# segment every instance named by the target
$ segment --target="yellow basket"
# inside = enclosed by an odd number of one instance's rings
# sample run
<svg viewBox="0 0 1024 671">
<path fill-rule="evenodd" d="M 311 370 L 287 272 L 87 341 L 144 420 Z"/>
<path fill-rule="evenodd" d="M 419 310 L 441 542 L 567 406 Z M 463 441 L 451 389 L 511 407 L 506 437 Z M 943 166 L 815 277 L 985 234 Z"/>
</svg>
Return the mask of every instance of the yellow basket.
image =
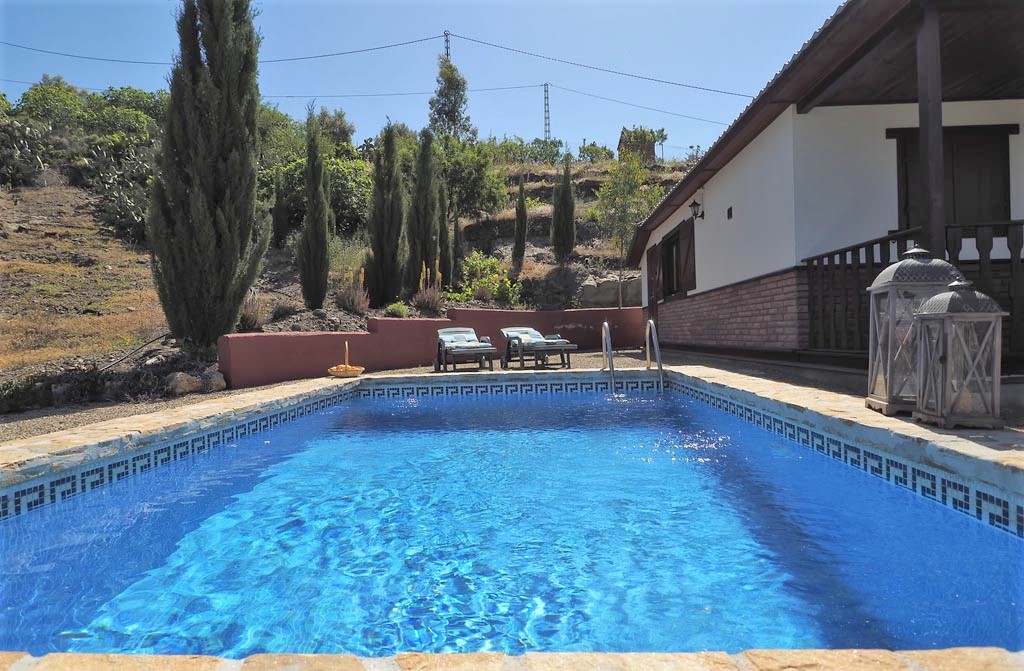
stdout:
<svg viewBox="0 0 1024 671">
<path fill-rule="evenodd" d="M 349 344 L 347 340 L 345 343 L 345 363 L 333 367 L 328 369 L 328 374 L 335 377 L 357 377 L 363 373 L 365 369 L 364 367 L 349 365 Z"/>
</svg>

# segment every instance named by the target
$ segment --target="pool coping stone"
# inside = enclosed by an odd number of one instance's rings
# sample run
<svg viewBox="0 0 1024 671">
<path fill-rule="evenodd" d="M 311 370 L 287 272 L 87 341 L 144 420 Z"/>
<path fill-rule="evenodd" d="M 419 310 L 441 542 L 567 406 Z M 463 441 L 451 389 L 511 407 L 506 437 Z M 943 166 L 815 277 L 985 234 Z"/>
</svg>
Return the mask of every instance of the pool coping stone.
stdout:
<svg viewBox="0 0 1024 671">
<path fill-rule="evenodd" d="M 364 658 L 347 655 L 315 654 L 259 654 L 238 660 L 196 655 L 153 655 L 66 653 L 52 653 L 39 657 L 17 652 L 0 652 L 0 671 L 794 671 L 997 671 L 1024 671 L 1024 653 L 995 648 L 952 648 L 926 651 L 847 650 L 751 650 L 731 655 L 719 652 L 673 653 L 530 653 L 514 656 L 497 653 L 463 653 L 453 654 L 405 653 L 392 657 Z"/>
</svg>

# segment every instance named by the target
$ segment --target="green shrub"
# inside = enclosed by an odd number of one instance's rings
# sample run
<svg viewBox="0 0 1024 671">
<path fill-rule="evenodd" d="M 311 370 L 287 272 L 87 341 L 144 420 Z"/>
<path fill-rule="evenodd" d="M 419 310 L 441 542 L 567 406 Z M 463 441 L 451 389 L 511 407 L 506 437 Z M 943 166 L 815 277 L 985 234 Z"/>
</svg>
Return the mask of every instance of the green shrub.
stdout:
<svg viewBox="0 0 1024 671">
<path fill-rule="evenodd" d="M 34 179 L 45 167 L 42 157 L 43 139 L 39 130 L 31 125 L 5 116 L 0 116 L 0 184 L 19 186 L 33 183 Z"/>
<path fill-rule="evenodd" d="M 464 303 L 471 300 L 494 301 L 504 305 L 512 306 L 521 304 L 520 283 L 509 281 L 500 260 L 485 255 L 475 249 L 465 260 L 465 280 L 460 291 L 444 292 L 443 297 L 448 301 L 454 303 Z"/>
<path fill-rule="evenodd" d="M 349 236 L 365 228 L 373 183 L 371 166 L 366 162 L 358 159 L 342 159 L 325 156 L 323 163 L 330 191 L 328 199 L 336 218 L 336 235 Z M 304 175 L 306 158 L 299 158 L 280 167 L 282 179 L 284 216 L 288 224 L 280 229 L 295 230 L 300 226 L 306 214 L 306 206 L 304 194 Z M 259 178 L 261 192 L 268 198 L 274 191 L 274 169 L 261 170 Z"/>
<path fill-rule="evenodd" d="M 385 307 L 384 311 L 385 317 L 402 318 L 408 318 L 408 312 L 407 308 L 403 303 L 397 302 L 393 302 Z"/>
</svg>

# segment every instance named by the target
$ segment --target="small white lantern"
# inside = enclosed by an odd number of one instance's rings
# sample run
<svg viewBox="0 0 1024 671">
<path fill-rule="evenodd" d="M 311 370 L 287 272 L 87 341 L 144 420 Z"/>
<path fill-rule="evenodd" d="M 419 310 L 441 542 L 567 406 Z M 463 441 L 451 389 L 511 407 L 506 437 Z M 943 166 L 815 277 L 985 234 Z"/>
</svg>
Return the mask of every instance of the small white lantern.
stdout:
<svg viewBox="0 0 1024 671">
<path fill-rule="evenodd" d="M 925 301 L 946 290 L 950 282 L 964 279 L 958 268 L 943 260 L 934 258 L 925 250 L 915 247 L 904 253 L 902 260 L 890 265 L 879 274 L 869 288 L 870 302 L 868 394 L 865 401 L 866 406 L 887 415 L 914 411 L 916 404 L 918 387 L 916 350 L 917 342 L 914 313 Z"/>
<path fill-rule="evenodd" d="M 918 347 L 920 383 L 914 419 L 947 428 L 956 426 L 1001 428 L 1003 423 L 1000 417 L 1001 334 L 1002 318 L 1008 314 L 990 297 L 973 289 L 968 281 L 959 281 L 949 284 L 950 291 L 937 295 L 924 303 L 918 312 Z"/>
</svg>

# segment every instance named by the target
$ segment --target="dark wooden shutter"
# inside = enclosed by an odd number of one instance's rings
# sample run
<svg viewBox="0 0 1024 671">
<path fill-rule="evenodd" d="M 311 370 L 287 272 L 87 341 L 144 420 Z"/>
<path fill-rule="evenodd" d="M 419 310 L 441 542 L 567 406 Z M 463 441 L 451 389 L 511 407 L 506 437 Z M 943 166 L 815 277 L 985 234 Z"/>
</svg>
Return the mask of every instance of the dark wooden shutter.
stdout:
<svg viewBox="0 0 1024 671">
<path fill-rule="evenodd" d="M 652 319 L 658 301 L 662 300 L 661 277 L 661 252 L 660 245 L 655 245 L 647 250 L 647 276 L 649 303 L 652 310 Z"/>
<path fill-rule="evenodd" d="M 694 230 L 694 223 L 692 218 L 683 222 L 678 229 L 679 261 L 679 272 L 678 276 L 679 290 L 683 292 L 696 290 Z"/>
<path fill-rule="evenodd" d="M 945 128 L 944 133 L 946 224 L 968 225 L 983 222 L 1008 220 L 1010 205 L 1009 170 L 1009 146 L 1008 135 L 1019 131 L 1015 126 L 965 126 Z M 898 165 L 899 229 L 904 229 L 926 225 L 926 212 L 921 173 L 918 132 L 916 128 L 906 129 L 891 129 L 887 134 L 897 139 Z"/>
</svg>

